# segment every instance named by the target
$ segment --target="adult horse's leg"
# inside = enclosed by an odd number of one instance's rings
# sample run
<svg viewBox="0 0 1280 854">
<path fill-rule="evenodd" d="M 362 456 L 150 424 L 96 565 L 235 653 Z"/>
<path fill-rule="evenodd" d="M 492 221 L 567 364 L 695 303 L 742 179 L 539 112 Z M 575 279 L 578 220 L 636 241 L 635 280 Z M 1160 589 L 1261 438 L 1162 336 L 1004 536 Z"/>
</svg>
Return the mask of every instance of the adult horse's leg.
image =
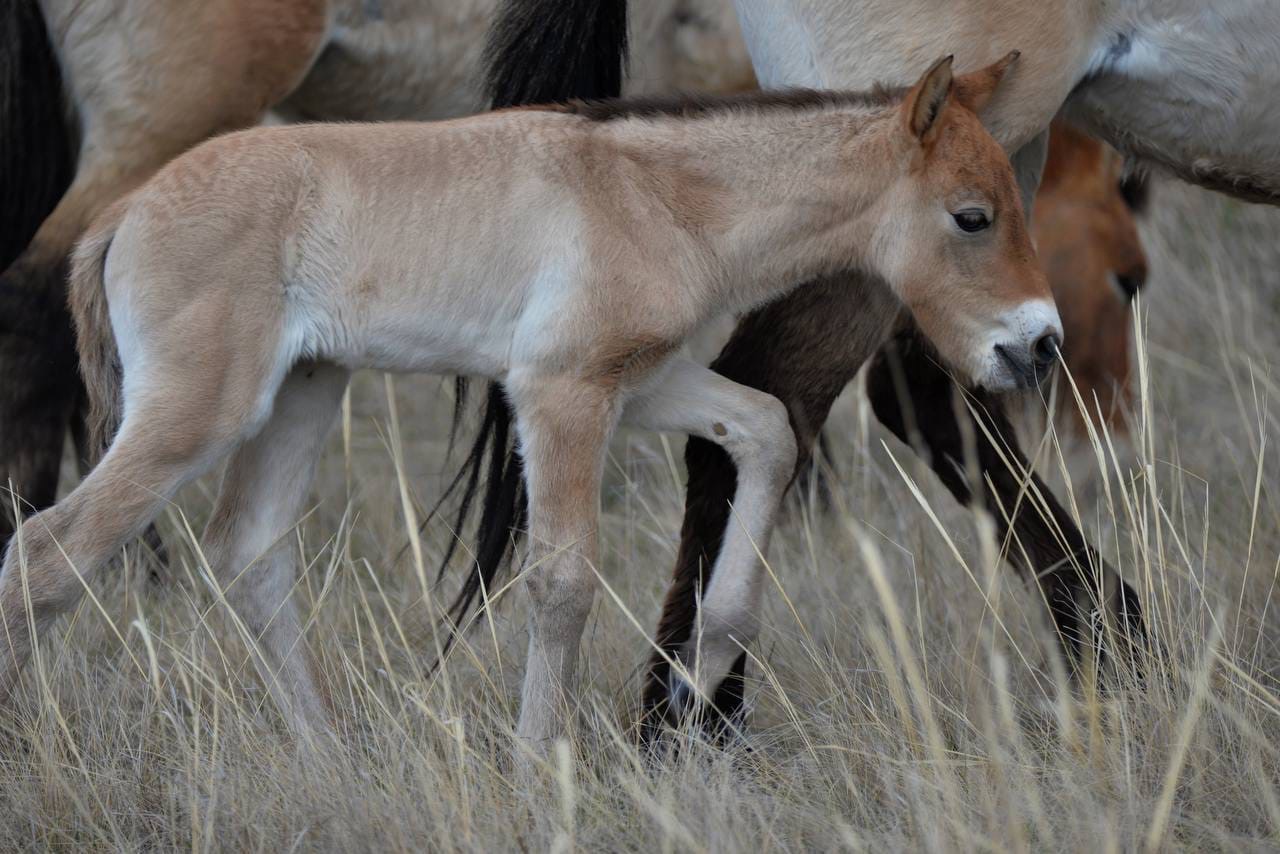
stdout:
<svg viewBox="0 0 1280 854">
<path fill-rule="evenodd" d="M 70 182 L 74 165 L 71 132 L 66 124 L 62 101 L 63 80 L 55 53 L 46 35 L 45 24 L 38 3 L 14 1 L 0 6 L 0 136 L 5 142 L 0 148 L 0 272 L 10 267 L 30 242 L 41 222 L 49 215 Z M 57 454 L 48 454 L 43 447 L 50 433 L 60 434 L 68 407 L 63 383 L 51 381 L 45 394 L 30 392 L 31 377 L 75 377 L 66 318 L 51 318 L 42 296 L 50 281 L 57 283 L 62 269 L 31 259 L 22 274 L 0 276 L 0 498 L 6 498 L 9 477 L 44 505 L 52 500 L 52 485 L 56 480 Z M 29 465 L 20 469 L 3 465 L 15 446 L 33 447 Z M 12 532 L 12 509 L 7 499 L 0 508 L 0 549 Z M 34 340 L 51 356 L 41 360 L 24 359 Z M 44 472 L 52 458 L 52 476 Z M 18 288 L 19 282 L 30 282 L 30 287 Z"/>
<path fill-rule="evenodd" d="M 1080 660 L 1084 644 L 1093 642 L 1095 614 L 1105 612 L 1125 643 L 1142 637 L 1142 622 L 1136 594 L 1094 550 L 1067 511 L 1029 466 L 999 400 L 982 390 L 961 390 L 939 364 L 927 342 L 913 328 L 898 336 L 878 354 L 868 373 L 867 392 L 877 417 L 901 439 L 924 453 L 936 474 L 961 503 L 982 506 L 993 516 L 1000 541 L 1008 543 L 1007 559 L 1039 584 L 1065 652 L 1073 664 Z M 964 393 L 969 406 L 957 398 Z"/>
<path fill-rule="evenodd" d="M 14 520 L 10 481 L 17 495 L 20 513 L 46 506 L 54 499 L 64 440 L 80 394 L 70 320 L 65 307 L 65 279 L 69 249 L 98 212 L 150 176 L 168 160 L 214 134 L 251 125 L 298 84 L 318 50 L 326 27 L 322 0 L 217 0 L 191 7 L 160 3 L 126 5 L 118 0 L 90 4 L 46 4 L 48 32 L 56 35 L 62 82 L 82 126 L 74 180 L 22 254 L 0 276 L 0 488 L 5 499 L 0 519 L 0 548 L 8 540 Z"/>
<path fill-rule="evenodd" d="M 46 507 L 54 500 L 65 431 L 80 392 L 75 366 L 74 337 L 65 306 L 66 247 L 56 254 L 29 251 L 0 277 L 0 475 L 4 509 L 0 514 L 0 550 L 12 534 L 15 517 L 8 487 L 12 487 L 21 502 L 18 512 Z"/>
<path fill-rule="evenodd" d="M 791 296 L 763 307 L 743 319 L 711 368 L 729 379 L 773 395 L 786 404 L 798 446 L 798 468 L 808 464 L 809 453 L 835 398 L 885 339 L 896 317 L 897 303 L 882 284 L 848 274 L 795 291 Z M 738 483 L 736 467 L 727 451 L 705 439 L 691 438 L 686 447 L 688 481 L 685 516 L 674 577 L 654 639 L 658 650 L 651 659 L 642 694 L 643 735 L 652 736 L 661 721 L 674 715 L 668 703 L 669 658 L 677 656 L 692 635 L 698 610 L 698 591 L 707 585 L 720 550 Z M 742 703 L 743 655 L 715 692 L 712 709 L 732 721 Z M 714 713 L 706 720 L 714 729 L 724 730 Z"/>
<path fill-rule="evenodd" d="M 66 304 L 66 281 L 70 249 L 96 213 L 151 172 L 137 162 L 138 152 L 132 152 L 123 162 L 136 164 L 126 169 L 111 155 L 92 148 L 77 166 L 77 174 L 69 189 L 39 228 L 31 242 L 11 266 L 0 274 L 0 490 L 4 506 L 0 519 L 0 549 L 9 540 L 15 521 L 15 502 L 18 516 L 53 504 L 65 439 L 72 418 L 84 397 L 76 366 L 74 331 Z M 164 160 L 159 156 L 145 166 L 158 167 Z M 91 132 L 85 145 L 92 146 L 96 137 Z"/>
</svg>

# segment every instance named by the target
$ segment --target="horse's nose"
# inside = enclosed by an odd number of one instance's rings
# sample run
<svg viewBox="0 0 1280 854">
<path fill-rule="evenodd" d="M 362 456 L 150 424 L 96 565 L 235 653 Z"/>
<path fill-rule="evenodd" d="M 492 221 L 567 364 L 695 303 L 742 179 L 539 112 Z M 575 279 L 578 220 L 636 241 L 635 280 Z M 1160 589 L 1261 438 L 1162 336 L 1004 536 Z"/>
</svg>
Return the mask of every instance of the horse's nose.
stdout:
<svg viewBox="0 0 1280 854">
<path fill-rule="evenodd" d="M 1061 338 L 1055 330 L 1046 330 L 1032 344 L 1031 353 L 1034 364 L 1038 370 L 1046 370 L 1056 361 L 1058 352 L 1061 346 Z"/>
</svg>

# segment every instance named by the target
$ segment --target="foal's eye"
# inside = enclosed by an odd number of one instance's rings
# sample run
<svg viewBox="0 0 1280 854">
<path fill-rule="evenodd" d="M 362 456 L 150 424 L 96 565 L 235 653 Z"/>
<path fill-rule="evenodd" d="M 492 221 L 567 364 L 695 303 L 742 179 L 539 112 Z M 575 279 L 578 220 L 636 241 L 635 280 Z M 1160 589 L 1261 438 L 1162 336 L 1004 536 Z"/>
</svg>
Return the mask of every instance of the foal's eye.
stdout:
<svg viewBox="0 0 1280 854">
<path fill-rule="evenodd" d="M 986 213 L 979 209 L 966 209 L 953 214 L 953 218 L 959 228 L 963 231 L 971 233 L 981 231 L 989 227 L 991 223 Z"/>
</svg>

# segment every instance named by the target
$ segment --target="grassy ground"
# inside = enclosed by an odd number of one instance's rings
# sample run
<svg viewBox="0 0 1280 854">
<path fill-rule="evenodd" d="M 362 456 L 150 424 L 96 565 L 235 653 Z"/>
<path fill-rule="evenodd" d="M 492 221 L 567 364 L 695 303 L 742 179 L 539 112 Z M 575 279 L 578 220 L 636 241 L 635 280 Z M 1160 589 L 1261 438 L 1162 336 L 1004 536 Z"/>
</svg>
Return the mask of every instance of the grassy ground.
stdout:
<svg viewBox="0 0 1280 854">
<path fill-rule="evenodd" d="M 423 671 L 435 647 L 433 608 L 450 587 L 424 589 L 408 543 L 403 486 L 417 515 L 435 499 L 446 474 L 447 383 L 431 378 L 397 378 L 393 416 L 382 377 L 362 377 L 354 392 L 348 440 L 336 433 L 296 544 L 307 568 L 296 593 L 314 618 L 308 635 L 342 706 L 345 749 L 296 751 L 246 659 L 247 645 L 212 594 L 191 536 L 209 513 L 213 484 L 190 488 L 162 522 L 172 555 L 158 582 L 136 563 L 103 579 L 73 618 L 61 621 L 24 679 L 17 711 L 0 717 L 0 848 L 240 850 L 505 849 L 667 850 L 930 849 L 994 850 L 1265 849 L 1280 844 L 1280 640 L 1270 606 L 1280 554 L 1275 358 L 1280 349 L 1280 213 L 1236 205 L 1193 190 L 1162 185 L 1145 232 L 1155 264 L 1143 308 L 1142 391 L 1131 456 L 1098 458 L 1089 445 L 1070 449 L 1075 502 L 1086 528 L 1142 596 L 1161 649 L 1146 685 L 1106 693 L 1064 689 L 1036 595 L 996 559 L 986 524 L 956 506 L 912 453 L 877 429 L 856 391 L 842 399 L 833 418 L 834 508 L 823 514 L 796 501 L 769 555 L 773 578 L 764 635 L 753 651 L 749 744 L 718 752 L 694 745 L 674 759 L 646 763 L 629 742 L 640 667 L 674 552 L 682 502 L 681 439 L 632 434 L 617 440 L 604 503 L 602 575 L 610 589 L 598 599 L 583 651 L 583 704 L 577 738 L 529 777 L 511 772 L 511 735 L 523 658 L 524 616 L 516 594 L 452 656 L 438 679 Z M 430 570 L 451 533 L 434 522 L 423 535 L 424 564 Z M 1035 434 L 1042 469 L 1064 482 L 1055 440 Z"/>
</svg>

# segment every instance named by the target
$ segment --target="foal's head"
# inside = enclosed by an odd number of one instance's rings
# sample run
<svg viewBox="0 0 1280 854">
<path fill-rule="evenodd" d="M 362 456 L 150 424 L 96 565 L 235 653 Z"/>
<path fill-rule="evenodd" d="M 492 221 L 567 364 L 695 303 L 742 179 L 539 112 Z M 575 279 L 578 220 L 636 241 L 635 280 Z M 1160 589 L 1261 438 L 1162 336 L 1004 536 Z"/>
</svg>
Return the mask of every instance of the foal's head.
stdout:
<svg viewBox="0 0 1280 854">
<path fill-rule="evenodd" d="M 1062 326 L 1046 279 L 1037 262 L 1020 203 L 1019 190 L 1007 154 L 983 127 L 976 113 L 988 102 L 1017 56 L 1016 51 L 990 67 L 953 79 L 950 56 L 936 63 L 909 92 L 898 110 L 894 149 L 898 177 L 886 198 L 875 242 L 880 270 L 945 360 L 973 382 L 995 390 L 1031 386 L 1052 367 L 1062 340 Z"/>
</svg>

